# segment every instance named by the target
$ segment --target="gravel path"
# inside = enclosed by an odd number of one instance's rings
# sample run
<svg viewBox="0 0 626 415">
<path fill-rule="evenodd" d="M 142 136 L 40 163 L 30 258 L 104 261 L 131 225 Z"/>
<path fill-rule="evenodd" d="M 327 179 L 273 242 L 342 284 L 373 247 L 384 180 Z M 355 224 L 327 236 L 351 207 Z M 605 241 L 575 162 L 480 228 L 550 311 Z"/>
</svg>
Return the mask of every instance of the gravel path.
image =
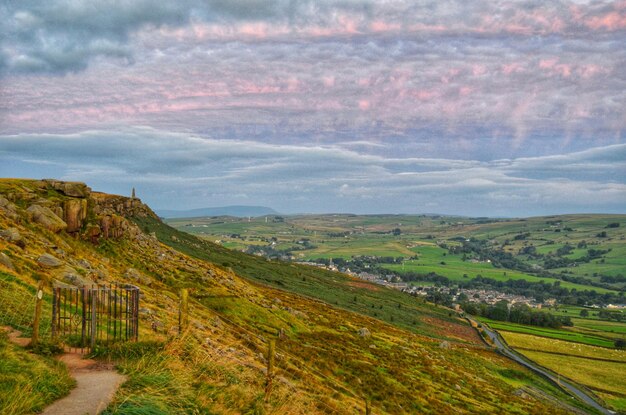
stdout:
<svg viewBox="0 0 626 415">
<path fill-rule="evenodd" d="M 59 357 L 59 360 L 66 364 L 77 384 L 70 394 L 47 407 L 41 414 L 48 415 L 97 415 L 107 407 L 120 385 L 125 381 L 126 377 L 116 372 L 112 365 L 103 364 L 91 359 L 83 359 L 81 354 L 75 353 L 66 353 Z M 4 327 L 9 334 L 9 341 L 23 347 L 29 344 L 30 339 L 21 337 L 21 333 L 9 327 Z"/>
<path fill-rule="evenodd" d="M 91 359 L 85 359 L 79 354 L 67 353 L 60 358 L 68 367 L 72 375 L 77 380 L 77 385 L 68 396 L 55 402 L 43 411 L 43 415 L 96 415 L 105 409 L 111 401 L 119 386 L 126 380 L 125 376 L 116 372 L 112 366 L 103 365 Z"/>
</svg>

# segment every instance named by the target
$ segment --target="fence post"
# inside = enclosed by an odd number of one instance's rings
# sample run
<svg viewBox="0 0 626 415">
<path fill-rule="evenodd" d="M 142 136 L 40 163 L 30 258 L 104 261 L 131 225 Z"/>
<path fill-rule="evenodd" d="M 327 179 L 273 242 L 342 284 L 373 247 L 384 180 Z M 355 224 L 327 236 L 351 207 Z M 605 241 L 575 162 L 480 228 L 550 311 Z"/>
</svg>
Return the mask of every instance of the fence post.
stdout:
<svg viewBox="0 0 626 415">
<path fill-rule="evenodd" d="M 90 290 L 91 296 L 91 337 L 90 346 L 92 353 L 95 346 L 97 337 L 97 318 L 98 292 L 99 294 L 98 288 L 94 289 L 92 285 L 92 289 Z"/>
<path fill-rule="evenodd" d="M 57 301 L 58 303 L 58 297 L 59 293 L 57 291 L 57 287 L 52 286 L 52 291 L 53 295 L 52 300 L 52 314 L 51 329 L 51 333 L 52 339 L 56 339 L 57 331 L 57 320 L 59 311 Z"/>
<path fill-rule="evenodd" d="M 44 281 L 40 280 L 38 285 L 36 297 L 35 312 L 33 326 L 33 331 L 32 336 L 31 345 L 36 345 L 39 340 L 39 329 L 41 313 L 43 295 Z"/>
<path fill-rule="evenodd" d="M 368 399 L 365 399 L 365 414 L 367 415 L 371 415 L 371 412 L 370 403 Z"/>
<path fill-rule="evenodd" d="M 188 289 L 184 288 L 180 290 L 179 316 L 179 334 L 181 334 L 186 327 L 188 323 Z"/>
<path fill-rule="evenodd" d="M 270 393 L 271 393 L 273 377 L 274 358 L 275 340 L 271 339 L 268 345 L 267 368 L 266 382 L 265 397 L 265 401 L 267 402 L 269 398 Z"/>
</svg>

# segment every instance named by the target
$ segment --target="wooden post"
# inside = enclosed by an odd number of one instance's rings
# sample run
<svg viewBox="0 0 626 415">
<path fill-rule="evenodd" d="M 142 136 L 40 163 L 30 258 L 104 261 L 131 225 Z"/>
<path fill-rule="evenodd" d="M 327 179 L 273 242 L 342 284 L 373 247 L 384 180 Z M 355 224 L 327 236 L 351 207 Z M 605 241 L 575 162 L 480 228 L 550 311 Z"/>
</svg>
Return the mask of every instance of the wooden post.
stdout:
<svg viewBox="0 0 626 415">
<path fill-rule="evenodd" d="M 39 340 L 39 329 L 41 313 L 43 295 L 44 281 L 40 280 L 38 285 L 36 297 L 35 312 L 31 345 L 36 345 Z"/>
<path fill-rule="evenodd" d="M 186 327 L 188 323 L 188 289 L 184 288 L 180 290 L 179 318 L 179 334 L 181 334 Z"/>
<path fill-rule="evenodd" d="M 98 300 L 97 296 L 99 293 L 98 288 L 93 288 L 93 285 L 90 291 L 91 297 L 91 339 L 90 344 L 91 352 L 93 352 L 96 344 L 97 334 L 97 310 Z"/>
<path fill-rule="evenodd" d="M 368 399 L 365 399 L 365 414 L 367 415 L 371 415 L 371 412 L 370 403 Z"/>
<path fill-rule="evenodd" d="M 265 397 L 265 401 L 267 402 L 271 393 L 273 376 L 274 358 L 275 340 L 271 339 L 268 346 L 267 367 L 266 382 Z"/>
<path fill-rule="evenodd" d="M 60 292 L 58 288 L 53 286 L 52 289 L 53 293 L 52 304 L 52 313 L 51 332 L 52 338 L 56 340 L 57 330 L 57 321 L 59 312 L 58 307 Z"/>
</svg>

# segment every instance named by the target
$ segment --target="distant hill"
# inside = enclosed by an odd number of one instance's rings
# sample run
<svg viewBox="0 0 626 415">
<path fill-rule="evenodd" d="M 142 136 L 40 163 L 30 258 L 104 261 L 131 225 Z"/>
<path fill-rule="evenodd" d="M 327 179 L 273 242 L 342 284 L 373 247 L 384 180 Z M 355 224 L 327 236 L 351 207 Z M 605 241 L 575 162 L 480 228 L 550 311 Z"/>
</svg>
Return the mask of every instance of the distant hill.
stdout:
<svg viewBox="0 0 626 415">
<path fill-rule="evenodd" d="M 258 206 L 244 206 L 234 205 L 236 206 L 213 207 L 185 210 L 156 210 L 156 212 L 160 217 L 167 218 L 184 218 L 208 216 L 223 216 L 246 217 L 255 217 L 267 215 L 275 215 L 279 213 L 273 209 L 268 207 Z"/>
</svg>

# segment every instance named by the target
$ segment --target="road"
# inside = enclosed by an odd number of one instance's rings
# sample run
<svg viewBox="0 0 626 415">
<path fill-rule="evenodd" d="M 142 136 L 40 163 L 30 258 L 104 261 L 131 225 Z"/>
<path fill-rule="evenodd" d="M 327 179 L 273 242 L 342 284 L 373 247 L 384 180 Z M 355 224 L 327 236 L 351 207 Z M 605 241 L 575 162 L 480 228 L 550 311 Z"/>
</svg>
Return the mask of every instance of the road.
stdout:
<svg viewBox="0 0 626 415">
<path fill-rule="evenodd" d="M 492 341 L 500 353 L 522 365 L 535 372 L 547 378 L 566 392 L 576 396 L 584 402 L 597 410 L 603 414 L 611 415 L 616 413 L 609 410 L 600 405 L 594 398 L 567 380 L 559 379 L 555 376 L 527 359 L 521 357 L 518 353 L 514 351 L 503 342 L 497 332 L 489 328 L 482 324 L 482 328 Z M 478 325 L 479 323 L 470 318 L 466 318 Z"/>
</svg>

